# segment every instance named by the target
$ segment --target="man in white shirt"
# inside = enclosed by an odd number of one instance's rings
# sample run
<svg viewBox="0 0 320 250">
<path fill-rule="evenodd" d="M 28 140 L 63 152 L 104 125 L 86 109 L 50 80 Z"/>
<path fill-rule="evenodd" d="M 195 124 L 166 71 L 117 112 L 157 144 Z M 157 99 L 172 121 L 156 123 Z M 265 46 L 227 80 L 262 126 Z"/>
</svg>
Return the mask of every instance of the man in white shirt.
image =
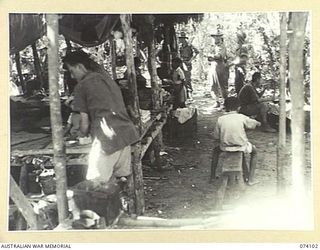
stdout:
<svg viewBox="0 0 320 250">
<path fill-rule="evenodd" d="M 245 180 L 249 185 L 253 185 L 257 183 L 253 179 L 257 161 L 257 151 L 255 146 L 250 143 L 247 137 L 245 129 L 253 129 L 258 126 L 261 126 L 261 123 L 242 114 L 239 114 L 238 112 L 240 104 L 238 98 L 234 97 L 227 97 L 224 104 L 227 112 L 223 116 L 219 117 L 215 127 L 214 134 L 214 138 L 219 141 L 219 146 L 215 147 L 213 151 L 213 156 L 211 170 L 211 181 L 215 178 L 215 174 L 218 162 L 219 153 L 223 151 L 230 152 L 243 152 L 251 155 L 250 163 L 250 167 L 249 176 L 244 170 Z"/>
</svg>

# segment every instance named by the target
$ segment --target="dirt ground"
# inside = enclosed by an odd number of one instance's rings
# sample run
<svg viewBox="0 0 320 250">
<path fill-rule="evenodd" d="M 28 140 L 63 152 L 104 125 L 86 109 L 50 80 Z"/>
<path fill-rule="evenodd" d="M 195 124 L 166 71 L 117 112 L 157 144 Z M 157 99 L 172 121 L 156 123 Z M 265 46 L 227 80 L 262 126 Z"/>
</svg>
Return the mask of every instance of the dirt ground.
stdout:
<svg viewBox="0 0 320 250">
<path fill-rule="evenodd" d="M 170 142 L 166 139 L 163 151 L 168 154 L 161 156 L 164 163 L 164 170 L 160 172 L 144 165 L 144 176 L 160 177 L 163 179 L 157 180 L 145 179 L 145 184 L 146 216 L 155 216 L 165 218 L 205 218 L 213 213 L 216 200 L 216 192 L 218 188 L 219 180 L 214 184 L 209 183 L 211 156 L 211 152 L 213 148 L 213 130 L 218 117 L 223 114 L 223 110 L 213 108 L 213 100 L 209 97 L 204 97 L 204 88 L 197 85 L 193 95 L 194 101 L 192 105 L 198 109 L 198 130 L 195 139 L 186 138 L 182 139 L 180 138 Z M 278 133 L 266 133 L 258 129 L 247 132 L 249 141 L 256 145 L 258 152 L 258 160 L 256 174 L 256 179 L 259 183 L 253 186 L 246 186 L 239 199 L 236 201 L 226 199 L 222 208 L 227 211 L 232 210 L 245 204 L 251 204 L 252 201 L 261 202 L 269 201 L 275 197 L 277 192 L 276 171 L 276 156 L 277 140 Z M 305 179 L 310 191 L 311 185 L 310 134 L 306 132 L 306 152 L 307 164 L 305 170 Z M 290 149 L 291 145 L 290 140 L 290 134 L 287 138 L 288 153 L 286 161 L 283 164 L 287 184 L 290 188 L 291 180 L 291 175 L 290 168 L 291 160 Z"/>
<path fill-rule="evenodd" d="M 204 97 L 204 86 L 194 84 L 194 102 L 190 105 L 197 108 L 198 115 L 197 122 L 197 133 L 183 138 L 177 138 L 170 141 L 164 135 L 164 145 L 161 158 L 163 167 L 161 171 L 146 165 L 143 166 L 144 175 L 145 203 L 146 207 L 144 216 L 148 216 L 164 218 L 206 218 L 215 213 L 214 209 L 217 198 L 217 192 L 219 181 L 214 184 L 209 183 L 211 152 L 213 148 L 213 131 L 217 118 L 223 114 L 223 110 L 213 108 L 213 100 L 209 97 Z M 277 189 L 276 176 L 276 157 L 277 133 L 266 133 L 257 129 L 247 132 L 248 138 L 258 148 L 258 161 L 256 173 L 256 178 L 260 183 L 253 186 L 247 186 L 238 200 L 226 199 L 222 207 L 222 211 L 229 211 L 245 205 L 251 206 L 252 202 L 256 204 L 270 201 L 275 197 Z M 43 148 L 51 141 L 49 133 L 29 126 L 27 131 L 17 122 L 11 122 L 11 141 L 12 149 Z M 306 155 L 307 163 L 305 169 L 305 178 L 309 192 L 311 189 L 311 166 L 310 133 L 306 133 Z M 287 138 L 287 159 L 283 164 L 287 184 L 290 188 L 291 178 L 290 166 L 291 162 L 290 147 L 291 149 L 290 134 Z M 38 120 L 34 127 L 49 126 L 49 119 Z M 25 143 L 20 142 L 37 138 L 41 139 Z M 278 206 L 274 203 L 270 205 Z"/>
</svg>

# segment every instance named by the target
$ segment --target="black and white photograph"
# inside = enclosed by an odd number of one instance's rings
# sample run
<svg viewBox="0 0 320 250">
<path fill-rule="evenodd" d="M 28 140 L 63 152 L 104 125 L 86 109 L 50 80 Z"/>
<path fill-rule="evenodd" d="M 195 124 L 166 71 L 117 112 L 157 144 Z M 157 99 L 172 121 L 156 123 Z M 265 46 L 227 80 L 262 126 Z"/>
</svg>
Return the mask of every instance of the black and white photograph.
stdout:
<svg viewBox="0 0 320 250">
<path fill-rule="evenodd" d="M 8 66 L 10 155 L 7 177 L 8 194 L 7 201 L 7 231 L 52 231 L 56 232 L 79 231 L 200 230 L 276 230 L 311 231 L 315 228 L 312 150 L 312 16 L 310 11 L 208 12 L 197 13 L 183 12 L 133 12 L 111 13 L 95 12 L 53 13 L 49 12 L 8 12 L 9 35 Z"/>
</svg>

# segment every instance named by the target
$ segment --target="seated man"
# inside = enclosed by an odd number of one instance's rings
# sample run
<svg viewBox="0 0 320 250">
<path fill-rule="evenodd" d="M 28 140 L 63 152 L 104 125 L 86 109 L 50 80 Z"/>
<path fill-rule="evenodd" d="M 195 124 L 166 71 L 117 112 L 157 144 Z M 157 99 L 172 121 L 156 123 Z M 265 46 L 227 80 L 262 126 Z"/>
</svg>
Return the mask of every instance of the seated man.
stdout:
<svg viewBox="0 0 320 250">
<path fill-rule="evenodd" d="M 261 120 L 262 125 L 261 127 L 263 131 L 268 132 L 274 132 L 277 131 L 271 128 L 267 121 L 267 113 L 269 108 L 265 102 L 267 101 L 271 101 L 271 99 L 261 98 L 265 90 L 259 93 L 256 88 L 261 85 L 261 75 L 259 72 L 255 72 L 252 77 L 252 83 L 243 86 L 239 93 L 239 99 L 241 107 L 239 113 L 249 116 L 258 116 L 258 119 Z"/>
<path fill-rule="evenodd" d="M 234 97 L 226 97 L 224 105 L 225 105 L 226 113 L 219 117 L 215 127 L 214 134 L 214 138 L 219 142 L 219 146 L 214 148 L 212 157 L 211 174 L 210 181 L 212 182 L 216 175 L 216 171 L 218 164 L 218 160 L 220 152 L 243 152 L 251 155 L 249 175 L 247 172 L 247 166 L 242 166 L 243 168 L 245 179 L 248 185 L 253 185 L 257 183 L 254 179 L 254 174 L 256 166 L 257 160 L 257 151 L 255 146 L 250 143 L 247 137 L 245 129 L 254 129 L 262 124 L 259 122 L 244 115 L 238 113 L 239 107 L 239 102 L 238 98 Z"/>
</svg>

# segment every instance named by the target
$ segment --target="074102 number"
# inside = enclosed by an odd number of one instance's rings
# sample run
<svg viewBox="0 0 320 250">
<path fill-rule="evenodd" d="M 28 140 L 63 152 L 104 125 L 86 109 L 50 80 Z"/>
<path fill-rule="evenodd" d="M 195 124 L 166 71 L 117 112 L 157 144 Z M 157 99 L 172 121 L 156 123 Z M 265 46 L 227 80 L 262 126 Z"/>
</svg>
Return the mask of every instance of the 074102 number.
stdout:
<svg viewBox="0 0 320 250">
<path fill-rule="evenodd" d="M 304 244 L 306 243 L 302 244 L 299 245 L 301 249 L 318 249 L 318 244 Z"/>
</svg>

